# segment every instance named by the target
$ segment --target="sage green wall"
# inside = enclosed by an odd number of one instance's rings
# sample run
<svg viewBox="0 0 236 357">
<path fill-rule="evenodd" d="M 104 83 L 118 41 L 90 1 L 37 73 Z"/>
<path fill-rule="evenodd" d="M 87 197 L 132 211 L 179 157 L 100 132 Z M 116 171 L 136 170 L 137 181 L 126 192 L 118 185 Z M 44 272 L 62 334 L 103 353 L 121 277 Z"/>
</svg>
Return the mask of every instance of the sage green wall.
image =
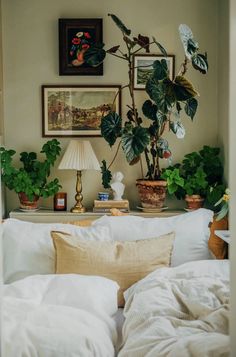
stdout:
<svg viewBox="0 0 236 357">
<path fill-rule="evenodd" d="M 198 115 L 193 123 L 185 117 L 186 135 L 184 141 L 177 140 L 173 135 L 169 135 L 170 141 L 175 162 L 180 160 L 184 154 L 192 150 L 199 149 L 205 144 L 213 145 L 217 143 L 217 126 L 218 110 L 217 106 L 218 40 L 218 0 L 149 0 L 144 1 L 130 0 L 101 0 L 96 2 L 77 0 L 10 0 L 2 0 L 3 24 L 4 107 L 5 121 L 5 142 L 7 147 L 14 148 L 18 151 L 27 150 L 39 151 L 46 139 L 41 137 L 41 94 L 40 90 L 42 84 L 125 84 L 127 80 L 126 65 L 115 58 L 106 58 L 104 66 L 104 76 L 100 77 L 68 76 L 58 76 L 58 31 L 57 24 L 58 18 L 102 17 L 104 22 L 104 41 L 108 47 L 120 42 L 120 32 L 107 16 L 109 12 L 117 14 L 132 30 L 134 34 L 154 35 L 167 48 L 168 52 L 176 55 L 176 68 L 178 69 L 183 57 L 183 53 L 177 30 L 180 23 L 186 23 L 191 27 L 203 51 L 207 49 L 210 66 L 209 74 L 204 76 L 191 69 L 188 74 L 189 79 L 193 81 L 200 94 Z M 126 192 L 125 196 L 131 201 L 134 207 L 139 204 L 134 180 L 140 176 L 140 166 L 129 168 L 121 153 L 112 170 L 121 170 L 125 175 Z M 100 174 L 95 172 L 85 172 L 83 184 L 84 204 L 91 207 L 97 192 L 102 189 L 100 182 Z M 59 177 L 63 186 L 63 190 L 68 192 L 68 208 L 74 203 L 75 184 L 75 174 L 70 171 L 59 171 L 55 168 L 53 174 Z M 102 138 L 91 138 L 91 142 L 99 160 L 105 159 L 110 160 L 112 156 L 112 152 Z M 18 206 L 18 200 L 15 193 L 7 191 L 7 211 Z M 146 99 L 145 92 L 137 92 L 137 101 L 140 105 Z M 129 100 L 125 92 L 122 98 L 122 104 L 124 114 Z M 64 151 L 69 139 L 64 138 L 60 140 Z M 52 198 L 43 203 L 43 205 L 52 205 Z"/>
<path fill-rule="evenodd" d="M 229 55 L 230 62 L 229 71 L 230 75 L 229 84 L 229 123 L 230 127 L 229 138 L 229 147 L 230 159 L 229 164 L 230 168 L 229 183 L 231 191 L 230 210 L 230 215 L 229 222 L 230 220 L 231 241 L 230 252 L 231 274 L 231 298 L 230 305 L 231 303 L 230 325 L 231 347 L 231 356 L 236 356 L 236 239 L 235 241 L 236 233 L 236 181 L 235 179 L 236 175 L 236 162 L 235 158 L 236 148 L 236 144 L 235 135 L 236 131 L 235 110 L 236 88 L 236 69 L 235 65 L 236 61 L 236 49 L 235 45 L 236 41 L 236 4 L 235 0 L 230 0 L 229 14 L 230 30 L 229 42 L 230 56 Z"/>
<path fill-rule="evenodd" d="M 228 146 L 229 138 L 229 75 L 229 0 L 219 0 L 219 36 L 218 59 L 218 122 L 218 141 L 222 151 L 222 158 L 224 162 L 225 172 L 225 178 L 228 183 L 229 177 L 229 144 Z"/>
</svg>

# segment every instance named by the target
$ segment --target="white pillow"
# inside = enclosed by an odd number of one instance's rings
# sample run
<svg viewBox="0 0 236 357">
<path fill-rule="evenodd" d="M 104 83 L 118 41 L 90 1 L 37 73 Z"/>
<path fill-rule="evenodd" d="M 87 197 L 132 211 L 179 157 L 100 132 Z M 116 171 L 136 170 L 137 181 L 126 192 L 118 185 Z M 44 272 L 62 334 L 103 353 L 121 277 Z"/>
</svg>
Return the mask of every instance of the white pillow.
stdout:
<svg viewBox="0 0 236 357">
<path fill-rule="evenodd" d="M 166 234 L 175 231 L 175 238 L 171 262 L 171 266 L 177 266 L 186 262 L 190 261 L 212 259 L 212 258 L 208 249 L 208 240 L 210 235 L 209 224 L 213 219 L 213 211 L 201 208 L 195 211 L 170 217 L 160 218 L 146 218 L 135 216 L 118 216 L 116 217 L 104 216 L 94 222 L 93 226 L 105 225 L 109 227 L 112 240 L 129 241 L 153 238 L 157 236 Z"/>
<path fill-rule="evenodd" d="M 96 240 L 105 241 L 110 240 L 110 235 L 108 227 L 101 226 L 97 227 L 79 227 L 75 225 L 58 223 L 50 223 L 46 224 L 40 223 L 34 223 L 26 222 L 14 219 L 7 219 L 3 224 L 3 275 L 5 283 L 9 283 L 30 275 L 39 274 L 53 274 L 55 271 L 55 252 L 50 233 L 53 230 L 60 231 L 79 236 L 83 239 L 88 240 Z"/>
<path fill-rule="evenodd" d="M 4 285 L 3 294 L 4 297 L 8 297 L 27 300 L 36 304 L 62 305 L 89 311 L 99 317 L 105 312 L 111 316 L 117 312 L 117 295 L 119 286 L 115 281 L 99 276 L 91 276 L 75 274 L 68 274 L 50 275 L 36 275 L 27 277 L 10 284 Z"/>
</svg>

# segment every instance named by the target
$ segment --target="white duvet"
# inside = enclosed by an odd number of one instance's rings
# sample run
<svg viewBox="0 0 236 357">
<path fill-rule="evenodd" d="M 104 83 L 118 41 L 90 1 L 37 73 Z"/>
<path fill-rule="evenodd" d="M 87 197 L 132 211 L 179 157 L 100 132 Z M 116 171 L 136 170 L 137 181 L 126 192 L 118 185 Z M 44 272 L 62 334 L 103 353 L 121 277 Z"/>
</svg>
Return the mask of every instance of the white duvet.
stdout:
<svg viewBox="0 0 236 357">
<path fill-rule="evenodd" d="M 127 290 L 125 294 L 126 302 L 124 313 L 126 319 L 123 328 L 123 346 L 118 357 L 186 357 L 208 357 L 229 356 L 229 266 L 228 261 L 214 261 L 200 261 L 187 263 L 175 268 L 165 268 L 157 270 Z"/>
<path fill-rule="evenodd" d="M 117 336 L 115 322 L 113 317 L 117 310 L 117 295 L 118 287 L 117 283 L 103 277 L 85 276 L 69 274 L 65 275 L 44 275 L 32 276 L 4 286 L 2 312 L 3 310 L 2 329 L 2 357 L 77 357 L 88 357 L 92 356 L 101 357 L 111 357 L 115 355 L 114 348 Z"/>
</svg>

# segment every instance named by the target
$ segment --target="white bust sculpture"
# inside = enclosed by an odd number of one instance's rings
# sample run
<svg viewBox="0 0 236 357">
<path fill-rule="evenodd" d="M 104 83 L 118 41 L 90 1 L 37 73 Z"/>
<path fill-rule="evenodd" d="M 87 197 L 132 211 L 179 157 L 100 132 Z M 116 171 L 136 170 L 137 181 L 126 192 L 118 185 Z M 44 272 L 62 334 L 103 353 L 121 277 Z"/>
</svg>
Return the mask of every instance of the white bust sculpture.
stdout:
<svg viewBox="0 0 236 357">
<path fill-rule="evenodd" d="M 117 171 L 119 172 L 114 172 L 112 176 L 111 187 L 113 191 L 113 199 L 116 200 L 122 200 L 122 196 L 124 192 L 125 186 L 122 182 L 121 182 L 124 177 L 124 176 L 121 172 Z"/>
</svg>

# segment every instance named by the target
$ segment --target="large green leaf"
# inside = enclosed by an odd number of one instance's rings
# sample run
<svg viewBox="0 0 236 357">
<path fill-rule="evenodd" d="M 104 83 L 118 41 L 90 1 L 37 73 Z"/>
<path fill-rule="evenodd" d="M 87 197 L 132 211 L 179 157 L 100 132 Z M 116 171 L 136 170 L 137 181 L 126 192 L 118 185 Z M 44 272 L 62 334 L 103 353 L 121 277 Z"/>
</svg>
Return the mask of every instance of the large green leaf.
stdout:
<svg viewBox="0 0 236 357">
<path fill-rule="evenodd" d="M 191 43 L 191 39 L 194 43 L 195 42 L 193 39 L 193 34 L 190 28 L 185 24 L 181 24 L 179 27 L 179 32 L 182 43 L 184 48 L 185 54 L 189 60 L 190 59 L 191 59 L 192 54 L 192 47 L 188 48 Z M 191 52 L 189 52 L 189 50 L 190 48 Z M 196 45 L 197 47 L 197 44 Z"/>
<path fill-rule="evenodd" d="M 190 38 L 187 42 L 187 49 L 188 53 L 192 56 L 198 49 L 198 45 L 196 41 L 194 39 Z"/>
<path fill-rule="evenodd" d="M 157 106 L 158 110 L 162 112 L 162 114 L 166 114 L 167 112 L 171 110 L 172 106 L 175 101 L 175 94 L 173 91 L 173 82 L 168 79 L 166 79 L 163 81 L 158 81 L 152 78 L 149 78 L 146 84 L 146 90 L 150 97 L 155 103 Z"/>
<path fill-rule="evenodd" d="M 105 189 L 106 189 L 110 188 L 110 184 L 112 177 L 111 171 L 107 168 L 107 165 L 105 160 L 102 160 L 101 172 L 102 174 L 102 184 Z"/>
<path fill-rule="evenodd" d="M 153 125 L 152 123 L 148 129 L 148 131 L 151 137 L 156 137 L 156 136 L 158 132 L 159 126 L 157 122 L 154 122 Z"/>
<path fill-rule="evenodd" d="M 199 54 L 195 54 L 192 58 L 192 66 L 197 70 L 201 72 L 202 74 L 206 74 L 208 70 L 208 66 L 207 55 Z"/>
<path fill-rule="evenodd" d="M 167 63 L 165 59 L 163 59 L 160 61 L 158 60 L 154 61 L 153 65 L 154 71 L 153 70 L 153 75 L 156 80 L 161 80 L 167 77 L 168 75 L 168 70 Z"/>
<path fill-rule="evenodd" d="M 131 30 L 126 27 L 123 23 L 116 15 L 112 14 L 108 14 L 109 17 L 110 15 L 112 19 L 121 31 L 128 36 L 131 34 Z"/>
<path fill-rule="evenodd" d="M 148 118 L 154 121 L 158 120 L 157 119 L 157 115 L 156 117 L 157 111 L 157 106 L 150 101 L 151 100 L 147 100 L 143 103 L 142 110 L 144 115 Z"/>
<path fill-rule="evenodd" d="M 121 135 L 121 130 L 122 120 L 120 116 L 115 112 L 110 112 L 110 113 L 103 117 L 101 121 L 101 133 L 104 138 L 109 144 L 111 147 L 116 141 L 117 137 Z"/>
<path fill-rule="evenodd" d="M 122 147 L 125 154 L 128 162 L 131 163 L 143 153 L 143 152 L 149 143 L 150 141 L 150 137 L 147 129 L 146 128 L 138 127 L 133 127 L 132 130 L 124 130 L 123 134 L 122 135 Z"/>
<path fill-rule="evenodd" d="M 147 93 L 152 100 L 154 100 L 154 95 L 157 84 L 158 86 L 158 81 L 155 80 L 155 77 L 154 79 L 152 75 L 151 77 L 149 77 L 146 83 L 146 84 L 145 88 Z"/>
<path fill-rule="evenodd" d="M 86 63 L 93 67 L 96 67 L 101 64 L 104 60 L 106 56 L 106 52 L 103 48 L 103 44 L 93 44 L 84 54 L 84 59 Z"/>
<path fill-rule="evenodd" d="M 185 101 L 191 98 L 192 98 L 198 94 L 193 87 L 193 85 L 183 76 L 177 76 L 175 79 L 173 88 L 175 96 L 177 101 Z"/>
<path fill-rule="evenodd" d="M 189 98 L 191 99 L 187 100 L 184 108 L 187 115 L 193 120 L 194 117 L 197 110 L 198 105 L 198 101 L 194 98 Z"/>
</svg>

